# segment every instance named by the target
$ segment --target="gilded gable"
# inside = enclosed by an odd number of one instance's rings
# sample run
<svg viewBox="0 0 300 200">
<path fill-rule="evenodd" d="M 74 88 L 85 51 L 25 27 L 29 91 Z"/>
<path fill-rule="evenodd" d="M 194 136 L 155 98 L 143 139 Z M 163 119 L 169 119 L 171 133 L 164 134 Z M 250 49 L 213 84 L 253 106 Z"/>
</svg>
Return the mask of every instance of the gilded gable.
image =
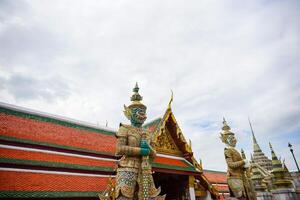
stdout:
<svg viewBox="0 0 300 200">
<path fill-rule="evenodd" d="M 167 128 L 163 128 L 165 129 L 161 129 L 161 133 L 157 138 L 155 148 L 156 146 L 156 151 L 159 153 L 169 154 L 178 155 L 182 155 L 181 151 L 179 149 L 176 145 L 176 144 L 169 131 Z"/>
</svg>

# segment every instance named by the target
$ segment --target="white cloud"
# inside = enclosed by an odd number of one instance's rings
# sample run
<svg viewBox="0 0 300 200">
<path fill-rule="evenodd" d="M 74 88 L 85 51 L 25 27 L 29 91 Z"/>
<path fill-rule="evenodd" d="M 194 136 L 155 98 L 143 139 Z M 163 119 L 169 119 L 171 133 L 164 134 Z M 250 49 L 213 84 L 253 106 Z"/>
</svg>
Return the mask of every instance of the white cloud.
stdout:
<svg viewBox="0 0 300 200">
<path fill-rule="evenodd" d="M 0 97 L 3 101 L 48 112 L 103 125 L 107 119 L 110 126 L 116 128 L 119 122 L 126 120 L 122 113 L 122 104 L 128 104 L 134 82 L 138 81 L 147 106 L 149 119 L 164 112 L 172 89 L 175 96 L 173 107 L 175 115 L 186 137 L 193 140 L 193 147 L 197 158 L 202 158 L 205 168 L 225 170 L 225 162 L 223 156 L 223 147 L 218 136 L 221 125 L 221 118 L 225 116 L 240 140 L 239 145 L 249 153 L 252 149 L 247 116 L 251 116 L 257 136 L 265 153 L 269 155 L 267 141 L 272 141 L 279 154 L 285 157 L 289 168 L 296 169 L 286 146 L 288 140 L 294 141 L 295 152 L 300 152 L 297 146 L 300 142 L 299 136 L 294 133 L 299 132 L 300 109 L 299 53 L 300 47 L 299 2 L 291 0 L 287 1 L 209 1 L 153 1 L 149 2 L 133 1 L 71 1 L 25 1 L 20 4 L 12 1 L 1 1 L 0 6 L 0 91 Z M 38 87 L 30 86 L 23 88 L 15 84 L 8 84 L 17 76 L 22 77 L 29 83 L 37 83 Z M 51 96 L 52 101 L 45 100 L 45 94 Z M 29 98 L 19 98 L 22 94 Z"/>
</svg>

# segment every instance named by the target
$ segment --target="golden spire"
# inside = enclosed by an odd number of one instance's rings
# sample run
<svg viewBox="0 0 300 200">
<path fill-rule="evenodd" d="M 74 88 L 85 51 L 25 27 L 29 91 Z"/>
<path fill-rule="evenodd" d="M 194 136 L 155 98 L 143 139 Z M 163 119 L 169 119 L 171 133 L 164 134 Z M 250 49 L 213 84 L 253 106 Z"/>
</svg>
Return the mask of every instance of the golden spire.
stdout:
<svg viewBox="0 0 300 200">
<path fill-rule="evenodd" d="M 248 119 L 250 127 L 252 133 L 253 145 L 253 151 L 256 152 L 262 152 L 262 151 L 258 144 L 255 136 L 254 133 L 252 125 L 250 121 L 250 120 L 249 116 Z"/>
<path fill-rule="evenodd" d="M 248 116 L 248 121 L 250 126 L 253 138 L 253 143 L 257 143 L 257 141 L 255 137 L 254 133 L 251 122 L 249 117 Z"/>
<path fill-rule="evenodd" d="M 272 161 L 275 160 L 276 160 L 280 162 L 281 164 L 280 160 L 278 160 L 278 159 L 276 155 L 270 142 L 269 141 L 269 145 L 271 152 L 272 157 Z"/>
<path fill-rule="evenodd" d="M 271 144 L 270 142 L 269 144 L 271 150 L 272 156 L 272 168 L 273 166 L 272 174 L 274 175 L 274 179 L 273 177 L 272 182 L 276 189 L 277 188 L 289 188 L 292 186 L 292 182 L 286 176 L 287 174 L 280 160 L 279 161 L 275 153 Z"/>
<path fill-rule="evenodd" d="M 292 177 L 285 163 L 285 158 L 283 161 L 283 166 L 286 178 L 290 179 L 291 181 L 292 179 Z"/>
</svg>

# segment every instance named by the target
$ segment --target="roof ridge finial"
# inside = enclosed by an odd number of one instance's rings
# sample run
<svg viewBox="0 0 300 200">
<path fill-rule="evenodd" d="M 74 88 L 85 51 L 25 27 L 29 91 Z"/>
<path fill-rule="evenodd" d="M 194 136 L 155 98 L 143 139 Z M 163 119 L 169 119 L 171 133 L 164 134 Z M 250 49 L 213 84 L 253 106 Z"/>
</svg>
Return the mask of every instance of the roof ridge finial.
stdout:
<svg viewBox="0 0 300 200">
<path fill-rule="evenodd" d="M 201 167 L 202 170 L 203 168 L 202 159 L 200 157 L 199 163 Z"/>
<path fill-rule="evenodd" d="M 171 97 L 168 104 L 168 109 L 171 109 L 171 105 L 173 101 L 173 91 L 171 89 Z"/>
</svg>

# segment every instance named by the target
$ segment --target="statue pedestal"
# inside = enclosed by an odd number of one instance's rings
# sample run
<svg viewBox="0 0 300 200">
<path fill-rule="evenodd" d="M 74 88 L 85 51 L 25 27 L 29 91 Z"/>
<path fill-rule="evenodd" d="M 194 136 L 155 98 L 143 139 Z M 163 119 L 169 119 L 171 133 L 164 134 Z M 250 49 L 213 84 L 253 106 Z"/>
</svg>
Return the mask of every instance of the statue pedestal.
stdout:
<svg viewBox="0 0 300 200">
<path fill-rule="evenodd" d="M 296 189 L 296 193 L 298 197 L 299 200 L 300 198 L 300 188 L 298 189 Z"/>
<path fill-rule="evenodd" d="M 225 200 L 240 200 L 238 198 L 232 197 L 226 197 Z"/>
<path fill-rule="evenodd" d="M 273 200 L 272 195 L 271 193 L 267 192 L 256 192 L 256 194 L 257 200 Z"/>
<path fill-rule="evenodd" d="M 277 189 L 272 191 L 273 197 L 274 200 L 297 200 L 298 198 L 298 197 L 294 189 Z"/>
</svg>

